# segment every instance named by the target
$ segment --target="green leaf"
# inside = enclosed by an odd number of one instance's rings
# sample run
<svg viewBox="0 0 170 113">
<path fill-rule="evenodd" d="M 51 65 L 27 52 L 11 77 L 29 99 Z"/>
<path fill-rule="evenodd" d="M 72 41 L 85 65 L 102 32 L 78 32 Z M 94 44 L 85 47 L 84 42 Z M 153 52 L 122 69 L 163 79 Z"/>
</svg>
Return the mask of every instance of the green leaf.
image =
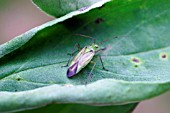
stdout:
<svg viewBox="0 0 170 113">
<path fill-rule="evenodd" d="M 38 7 L 42 10 L 46 12 L 48 14 L 55 17 L 60 17 L 73 11 L 80 10 L 84 10 L 92 5 L 97 4 L 105 3 L 109 1 L 112 1 L 110 0 L 68 0 L 70 1 L 66 0 L 32 0 L 34 4 L 38 6 L 36 7 Z"/>
<path fill-rule="evenodd" d="M 50 105 L 40 108 L 32 110 L 31 110 L 20 112 L 18 113 L 50 113 L 54 112 L 59 113 L 88 113 L 86 112 L 91 113 L 105 113 L 103 112 L 108 113 L 131 113 L 136 106 L 138 104 L 119 105 L 121 106 L 90 106 L 86 105 L 70 104 L 54 104 Z"/>
<path fill-rule="evenodd" d="M 170 89 L 170 76 L 169 78 L 170 63 L 168 55 L 170 54 L 170 35 L 169 31 L 170 21 L 170 5 L 168 0 L 161 1 L 157 0 L 144 1 L 142 0 L 120 0 L 118 1 L 112 1 L 106 4 L 103 7 L 94 9 L 90 11 L 89 10 L 96 7 L 101 6 L 101 4 L 95 4 L 83 11 L 76 11 L 57 19 L 35 28 L 20 36 L 0 46 L 0 92 L 0 111 L 23 110 L 33 108 L 55 102 L 60 103 L 77 103 L 99 105 L 111 105 L 133 103 L 156 96 Z M 74 36 L 74 34 L 82 34 L 91 36 L 96 38 L 99 46 L 108 48 L 101 53 L 105 67 L 110 71 L 104 71 L 97 56 L 92 60 L 98 62 L 94 70 L 92 79 L 85 85 L 88 74 L 93 66 L 92 62 L 79 73 L 71 79 L 67 78 L 66 75 L 67 68 L 60 67 L 66 64 L 69 57 L 66 52 L 73 52 L 75 43 L 80 43 L 81 47 L 89 45 L 93 42 L 90 39 L 78 36 Z M 115 36 L 123 36 L 116 39 L 110 39 Z M 77 14 L 79 16 L 72 17 Z M 99 43 L 103 41 L 103 45 Z M 81 14 L 86 12 L 86 14 Z"/>
</svg>

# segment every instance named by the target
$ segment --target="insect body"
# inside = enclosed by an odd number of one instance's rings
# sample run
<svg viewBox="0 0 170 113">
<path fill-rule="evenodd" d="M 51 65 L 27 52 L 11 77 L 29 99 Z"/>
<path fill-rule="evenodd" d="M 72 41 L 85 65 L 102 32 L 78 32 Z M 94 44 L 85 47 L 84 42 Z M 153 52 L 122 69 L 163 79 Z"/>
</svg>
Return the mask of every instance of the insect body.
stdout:
<svg viewBox="0 0 170 113">
<path fill-rule="evenodd" d="M 100 49 L 98 45 L 93 43 L 91 46 L 85 46 L 75 57 L 71 63 L 67 71 L 67 77 L 71 77 L 75 75 L 76 74 L 89 63 L 94 56 L 96 52 L 100 50 Z"/>
<path fill-rule="evenodd" d="M 78 45 L 77 45 L 79 52 L 71 62 L 70 64 L 70 66 L 69 63 L 71 59 L 72 55 L 78 51 L 76 51 L 70 54 L 70 57 L 66 66 L 64 66 L 64 67 L 68 66 L 69 64 L 69 67 L 67 71 L 67 77 L 70 78 L 77 74 L 80 71 L 91 61 L 94 56 L 95 55 L 99 52 L 104 50 L 107 48 L 100 48 L 95 42 L 95 38 L 90 37 L 85 35 L 77 34 L 80 36 L 81 36 L 93 39 L 94 41 L 94 43 L 93 44 L 89 46 L 85 46 L 85 47 L 81 49 L 78 43 Z M 96 62 L 93 62 L 94 64 L 90 73 L 89 74 L 88 78 L 90 79 L 92 77 L 92 73 L 96 64 Z M 104 70 L 109 71 L 104 67 L 103 62 L 101 56 L 99 56 L 102 66 Z M 108 41 L 108 39 L 104 41 L 102 41 L 102 43 Z M 116 38 L 118 37 L 113 37 Z"/>
</svg>

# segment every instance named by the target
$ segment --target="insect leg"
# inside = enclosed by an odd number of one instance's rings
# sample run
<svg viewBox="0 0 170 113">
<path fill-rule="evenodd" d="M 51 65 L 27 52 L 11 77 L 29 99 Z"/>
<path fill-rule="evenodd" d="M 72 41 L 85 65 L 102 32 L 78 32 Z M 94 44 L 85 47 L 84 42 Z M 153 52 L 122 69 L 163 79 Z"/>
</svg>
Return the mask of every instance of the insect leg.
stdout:
<svg viewBox="0 0 170 113">
<path fill-rule="evenodd" d="M 79 49 L 76 51 L 71 52 L 73 53 L 66 53 L 69 55 L 73 55 L 77 52 L 81 50 L 83 48 L 81 48 L 79 43 L 76 43 L 74 47 L 74 48 L 77 47 Z"/>
<path fill-rule="evenodd" d="M 77 47 L 78 49 L 78 50 L 71 52 L 73 53 L 69 53 L 67 54 L 71 56 L 69 58 L 66 65 L 62 66 L 63 67 L 67 67 L 68 66 L 73 55 L 77 52 L 81 50 L 80 44 L 76 43 L 74 47 L 74 48 Z"/>
<path fill-rule="evenodd" d="M 99 56 L 102 66 L 103 70 L 108 71 L 104 66 L 104 64 L 100 55 Z M 96 54 L 102 51 L 106 50 L 106 48 L 101 48 L 103 49 L 99 49 L 97 52 L 96 50 Z"/>
<path fill-rule="evenodd" d="M 80 50 L 77 50 L 72 53 L 67 53 L 67 55 L 71 55 L 69 56 L 73 55 L 79 51 Z"/>
<path fill-rule="evenodd" d="M 101 56 L 99 56 L 102 66 L 103 70 L 108 71 L 104 66 Z"/>
<path fill-rule="evenodd" d="M 79 51 L 82 49 L 83 48 L 81 48 L 79 43 L 76 44 L 78 45 L 76 45 Z"/>
<path fill-rule="evenodd" d="M 92 77 L 92 73 L 94 69 L 95 65 L 96 67 L 96 62 L 93 62 L 94 64 L 89 74 L 86 82 L 85 83 L 86 86 L 88 82 Z"/>
</svg>

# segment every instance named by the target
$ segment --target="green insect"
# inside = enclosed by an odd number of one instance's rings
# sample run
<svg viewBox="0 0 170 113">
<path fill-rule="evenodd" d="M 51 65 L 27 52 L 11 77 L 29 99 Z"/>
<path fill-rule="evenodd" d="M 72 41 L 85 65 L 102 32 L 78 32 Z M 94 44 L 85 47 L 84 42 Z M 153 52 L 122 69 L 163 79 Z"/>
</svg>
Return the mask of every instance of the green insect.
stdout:
<svg viewBox="0 0 170 113">
<path fill-rule="evenodd" d="M 107 48 L 101 48 L 97 43 L 96 45 L 96 41 L 95 38 L 90 37 L 85 35 L 78 34 L 79 36 L 83 36 L 84 37 L 93 39 L 94 41 L 91 45 L 87 46 L 86 46 L 81 49 L 79 44 L 75 45 L 78 47 L 78 50 L 72 53 L 71 52 L 70 57 L 67 63 L 64 67 L 69 66 L 68 69 L 67 72 L 67 77 L 70 78 L 77 74 L 79 72 L 86 66 L 87 66 L 92 59 L 97 53 L 102 51 L 106 49 Z M 94 65 L 93 66 L 91 72 L 90 72 L 88 77 L 90 78 L 92 77 L 92 73 L 96 64 L 96 62 L 93 62 Z M 109 71 L 104 67 L 104 66 L 101 56 L 99 56 L 102 66 L 103 70 Z M 72 61 L 71 61 L 71 57 L 72 59 L 72 56 L 78 51 L 80 52 L 74 57 Z M 102 42 L 108 41 L 109 40 L 106 40 Z M 113 37 L 116 38 L 118 37 Z M 72 62 L 70 63 L 70 61 Z M 71 64 L 69 65 L 69 64 L 69 63 Z"/>
</svg>

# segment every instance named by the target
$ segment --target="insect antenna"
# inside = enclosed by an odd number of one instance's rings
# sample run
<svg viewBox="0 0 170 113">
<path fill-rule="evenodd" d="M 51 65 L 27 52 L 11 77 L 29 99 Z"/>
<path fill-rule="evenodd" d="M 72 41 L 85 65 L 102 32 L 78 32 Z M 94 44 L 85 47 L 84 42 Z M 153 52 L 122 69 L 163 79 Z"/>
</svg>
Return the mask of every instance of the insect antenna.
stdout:
<svg viewBox="0 0 170 113">
<path fill-rule="evenodd" d="M 112 39 L 116 38 L 120 38 L 120 36 L 117 36 L 110 38 L 103 41 L 98 44 L 104 44 L 102 43 L 107 42 Z M 122 36 L 121 35 L 121 37 L 122 37 Z"/>
<path fill-rule="evenodd" d="M 84 37 L 89 38 L 93 40 L 94 44 L 96 44 L 96 38 L 91 37 L 86 35 L 80 34 L 75 34 L 75 35 Z"/>
</svg>

